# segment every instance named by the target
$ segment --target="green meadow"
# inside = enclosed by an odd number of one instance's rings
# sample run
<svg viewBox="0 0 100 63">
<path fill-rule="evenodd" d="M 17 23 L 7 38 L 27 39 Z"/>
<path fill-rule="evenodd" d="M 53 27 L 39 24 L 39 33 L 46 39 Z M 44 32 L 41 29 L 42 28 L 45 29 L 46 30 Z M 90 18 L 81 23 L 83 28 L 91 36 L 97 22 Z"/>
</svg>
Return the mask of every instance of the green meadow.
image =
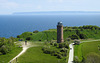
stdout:
<svg viewBox="0 0 100 63">
<path fill-rule="evenodd" d="M 79 45 L 75 45 L 74 47 L 75 51 L 74 49 L 75 53 L 74 51 L 75 56 L 77 56 L 79 60 L 79 61 L 83 61 L 82 60 L 84 57 L 86 59 L 88 54 L 92 53 L 96 53 L 96 54 L 100 55 L 100 51 L 98 46 L 100 45 L 100 41 L 93 41 L 91 42 L 86 42 L 82 43 Z"/>
<path fill-rule="evenodd" d="M 22 51 L 22 48 L 17 47 L 16 46 L 13 50 L 5 55 L 0 55 L 0 63 L 7 63 L 16 56 Z"/>
<path fill-rule="evenodd" d="M 28 49 L 25 53 L 18 58 L 18 63 L 66 63 L 65 60 L 59 59 L 56 58 L 58 57 L 52 56 L 48 54 L 43 53 L 42 49 L 41 51 L 41 46 L 37 46 L 39 47 L 32 47 Z"/>
</svg>

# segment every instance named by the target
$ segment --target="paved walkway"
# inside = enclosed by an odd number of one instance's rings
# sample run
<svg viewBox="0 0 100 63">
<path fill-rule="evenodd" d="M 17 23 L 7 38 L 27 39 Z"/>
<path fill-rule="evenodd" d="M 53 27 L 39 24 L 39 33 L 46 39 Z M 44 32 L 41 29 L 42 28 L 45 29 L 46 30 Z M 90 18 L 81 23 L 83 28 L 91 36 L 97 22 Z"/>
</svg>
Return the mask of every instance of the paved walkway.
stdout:
<svg viewBox="0 0 100 63">
<path fill-rule="evenodd" d="M 69 45 L 70 49 L 69 56 L 68 63 L 73 63 L 74 54 L 74 50 L 73 43 L 72 43 Z M 96 40 L 91 40 L 83 41 L 80 43 L 86 42 L 99 41 L 100 41 L 100 39 Z"/>
<path fill-rule="evenodd" d="M 72 43 L 69 45 L 70 49 L 69 56 L 68 63 L 73 63 L 74 54 L 74 50 L 73 43 Z"/>
</svg>

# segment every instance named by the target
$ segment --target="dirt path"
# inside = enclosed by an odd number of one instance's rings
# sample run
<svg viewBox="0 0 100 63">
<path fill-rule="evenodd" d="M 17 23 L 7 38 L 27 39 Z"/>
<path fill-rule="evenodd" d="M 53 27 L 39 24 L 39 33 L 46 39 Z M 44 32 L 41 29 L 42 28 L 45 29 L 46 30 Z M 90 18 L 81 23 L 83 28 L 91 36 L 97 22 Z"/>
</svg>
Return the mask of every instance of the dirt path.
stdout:
<svg viewBox="0 0 100 63">
<path fill-rule="evenodd" d="M 30 43 L 29 41 L 26 46 L 25 43 L 26 42 L 21 42 L 23 49 L 18 55 L 8 62 L 9 63 L 16 63 L 12 61 L 16 60 L 17 62 L 17 58 L 25 52 L 26 52 L 27 49 L 31 47 L 33 47 Z"/>
</svg>

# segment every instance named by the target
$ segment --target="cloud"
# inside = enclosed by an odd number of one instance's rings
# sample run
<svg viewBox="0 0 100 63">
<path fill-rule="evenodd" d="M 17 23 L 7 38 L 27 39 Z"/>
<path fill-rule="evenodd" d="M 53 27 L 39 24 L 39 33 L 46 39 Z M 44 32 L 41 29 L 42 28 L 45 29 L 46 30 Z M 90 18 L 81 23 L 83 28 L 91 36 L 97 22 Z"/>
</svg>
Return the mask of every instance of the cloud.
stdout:
<svg viewBox="0 0 100 63">
<path fill-rule="evenodd" d="M 8 1 L 9 0 L 0 0 L 0 8 L 7 9 L 13 9 L 19 6 L 17 3 Z"/>
<path fill-rule="evenodd" d="M 65 1 L 66 0 L 48 0 L 48 2 L 52 3 L 53 2 L 57 2 L 61 3 Z"/>
<path fill-rule="evenodd" d="M 43 6 L 39 5 L 38 4 L 37 9 L 41 9 L 42 7 Z"/>
</svg>

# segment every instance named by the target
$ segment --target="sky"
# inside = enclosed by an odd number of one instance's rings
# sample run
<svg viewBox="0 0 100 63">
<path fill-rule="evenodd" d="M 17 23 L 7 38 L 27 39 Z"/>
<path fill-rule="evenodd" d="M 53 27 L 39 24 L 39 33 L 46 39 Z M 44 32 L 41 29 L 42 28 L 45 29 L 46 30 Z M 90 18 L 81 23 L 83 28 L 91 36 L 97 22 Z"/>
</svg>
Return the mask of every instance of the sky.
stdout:
<svg viewBox="0 0 100 63">
<path fill-rule="evenodd" d="M 45 11 L 100 11 L 100 0 L 0 0 L 0 15 L 3 14 L 11 14 L 15 12 L 30 12 Z"/>
</svg>

